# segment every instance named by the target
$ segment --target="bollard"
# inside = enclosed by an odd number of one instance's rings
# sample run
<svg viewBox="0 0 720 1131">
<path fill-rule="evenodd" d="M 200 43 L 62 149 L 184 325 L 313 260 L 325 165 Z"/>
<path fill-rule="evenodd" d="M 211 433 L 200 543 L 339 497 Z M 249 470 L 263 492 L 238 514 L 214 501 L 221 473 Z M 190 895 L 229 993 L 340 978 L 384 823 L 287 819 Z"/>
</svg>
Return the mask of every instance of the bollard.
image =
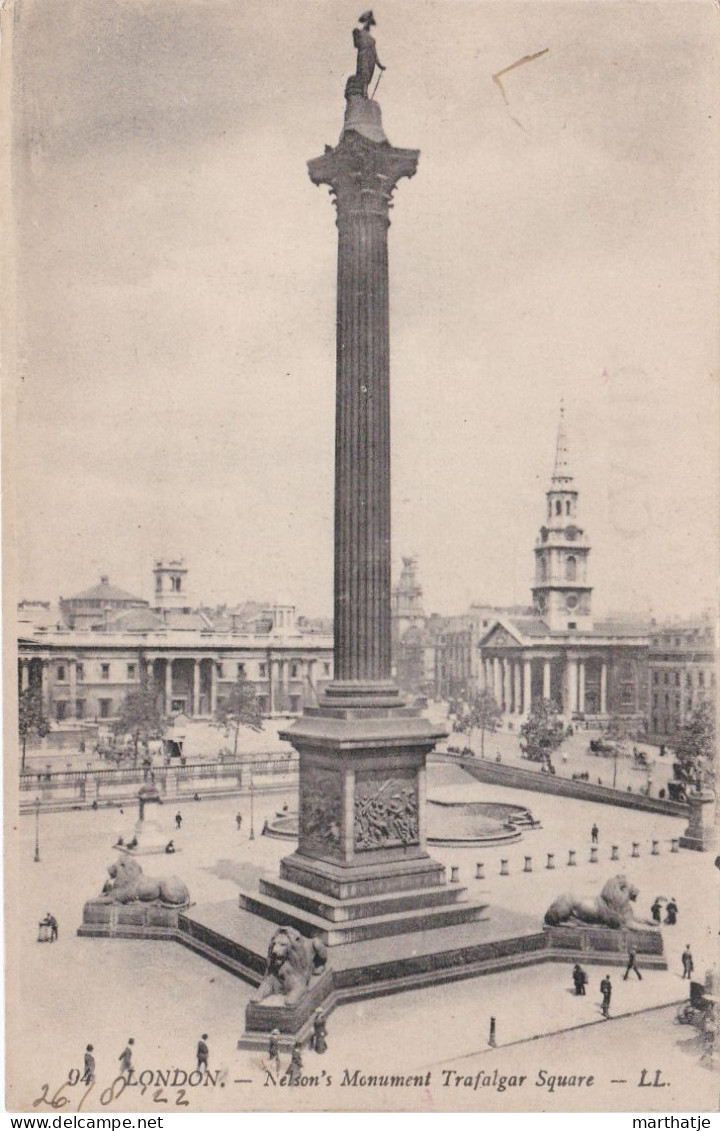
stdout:
<svg viewBox="0 0 720 1131">
<path fill-rule="evenodd" d="M 675 853 L 679 852 L 679 839 L 672 838 L 671 843 L 671 853 Z"/>
<path fill-rule="evenodd" d="M 576 850 L 569 850 L 568 861 L 568 866 L 576 866 Z"/>
<path fill-rule="evenodd" d="M 547 856 L 547 860 L 546 869 L 550 870 L 555 868 L 554 859 L 554 854 L 548 852 Z"/>
<path fill-rule="evenodd" d="M 481 861 L 476 864 L 476 880 L 484 880 L 484 865 Z"/>
<path fill-rule="evenodd" d="M 451 866 L 451 872 L 450 883 L 459 883 L 459 866 Z"/>
<path fill-rule="evenodd" d="M 523 871 L 526 873 L 532 873 L 532 856 L 524 856 L 524 867 Z"/>
<path fill-rule="evenodd" d="M 632 847 L 631 857 L 636 858 L 640 856 L 639 849 L 639 842 L 633 842 Z"/>
<path fill-rule="evenodd" d="M 659 843 L 656 839 L 652 841 L 651 855 L 655 855 L 655 856 L 659 855 Z"/>
<path fill-rule="evenodd" d="M 619 849 L 617 845 L 613 845 L 611 848 L 611 855 L 610 859 L 613 861 L 617 861 L 619 858 Z"/>
<path fill-rule="evenodd" d="M 501 876 L 505 876 L 509 875 L 508 866 L 508 859 L 501 859 L 501 863 L 500 874 Z"/>
<path fill-rule="evenodd" d="M 598 846 L 591 846 L 590 851 L 590 856 L 589 861 L 591 864 L 598 863 Z"/>
</svg>

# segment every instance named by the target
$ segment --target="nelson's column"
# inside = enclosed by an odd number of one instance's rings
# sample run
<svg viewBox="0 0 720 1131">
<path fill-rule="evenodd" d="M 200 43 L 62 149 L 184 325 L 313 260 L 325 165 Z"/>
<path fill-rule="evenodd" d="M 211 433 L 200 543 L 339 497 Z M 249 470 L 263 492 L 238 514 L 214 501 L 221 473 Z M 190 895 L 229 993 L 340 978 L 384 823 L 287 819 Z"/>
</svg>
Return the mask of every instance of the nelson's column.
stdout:
<svg viewBox="0 0 720 1131">
<path fill-rule="evenodd" d="M 357 942 L 397 935 L 387 947 L 396 965 L 417 952 L 417 932 L 470 922 L 481 917 L 483 906 L 466 902 L 466 889 L 446 884 L 445 869 L 428 855 L 425 845 L 425 760 L 443 733 L 405 701 L 391 677 L 391 603 L 388 233 L 391 199 L 400 179 L 415 175 L 419 152 L 390 145 L 382 129 L 380 106 L 368 94 L 378 61 L 369 11 L 352 34 L 357 52 L 357 72 L 347 80 L 344 127 L 338 145 L 308 163 L 311 181 L 329 186 L 337 211 L 338 243 L 334 602 L 335 678 L 316 708 L 310 708 L 284 735 L 300 753 L 299 848 L 281 862 L 279 880 L 260 880 L 260 894 L 242 894 L 244 909 L 320 938 L 332 949 L 330 960 L 337 968 L 363 965 L 359 955 L 351 954 Z M 434 947 L 449 944 L 438 937 Z"/>
</svg>

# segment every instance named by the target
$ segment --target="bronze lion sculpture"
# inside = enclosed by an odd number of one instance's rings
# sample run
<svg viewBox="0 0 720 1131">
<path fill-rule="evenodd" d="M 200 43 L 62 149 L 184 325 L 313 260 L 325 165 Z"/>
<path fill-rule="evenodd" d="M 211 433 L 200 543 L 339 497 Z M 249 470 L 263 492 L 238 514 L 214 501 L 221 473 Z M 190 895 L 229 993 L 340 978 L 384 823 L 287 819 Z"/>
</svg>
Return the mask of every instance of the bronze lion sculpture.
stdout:
<svg viewBox="0 0 720 1131">
<path fill-rule="evenodd" d="M 102 902 L 125 904 L 135 902 L 155 902 L 174 907 L 188 906 L 190 899 L 188 889 L 182 880 L 175 876 L 156 878 L 146 876 L 137 860 L 124 856 L 108 867 L 109 878 L 104 885 L 99 898 Z"/>
<path fill-rule="evenodd" d="M 261 1001 L 270 996 L 282 995 L 288 1005 L 295 1004 L 304 994 L 313 976 L 321 974 L 327 962 L 327 948 L 320 938 L 307 939 L 292 927 L 281 927 L 273 934 L 269 946 L 265 976 L 258 988 L 254 1001 Z"/>
<path fill-rule="evenodd" d="M 583 899 L 570 894 L 563 894 L 552 903 L 545 915 L 545 923 L 552 926 L 581 924 L 613 928 L 637 928 L 638 924 L 634 920 L 633 906 L 638 894 L 637 889 L 622 875 L 617 875 L 608 880 L 599 895 L 593 899 Z"/>
</svg>

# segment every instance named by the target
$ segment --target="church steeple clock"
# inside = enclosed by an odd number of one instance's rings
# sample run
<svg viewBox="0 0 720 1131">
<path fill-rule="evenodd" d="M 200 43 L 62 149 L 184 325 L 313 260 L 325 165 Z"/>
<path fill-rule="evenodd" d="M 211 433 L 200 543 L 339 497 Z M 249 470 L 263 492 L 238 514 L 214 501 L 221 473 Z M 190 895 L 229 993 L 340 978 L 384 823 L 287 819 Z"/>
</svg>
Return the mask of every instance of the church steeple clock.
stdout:
<svg viewBox="0 0 720 1131">
<path fill-rule="evenodd" d="M 546 494 L 547 504 L 545 524 L 541 528 L 535 549 L 535 583 L 532 590 L 534 607 L 551 630 L 560 631 L 587 630 L 592 628 L 591 609 L 592 587 L 587 584 L 587 567 L 590 548 L 577 521 L 578 493 L 569 469 L 564 407 L 561 402 L 555 461 L 550 487 Z"/>
</svg>

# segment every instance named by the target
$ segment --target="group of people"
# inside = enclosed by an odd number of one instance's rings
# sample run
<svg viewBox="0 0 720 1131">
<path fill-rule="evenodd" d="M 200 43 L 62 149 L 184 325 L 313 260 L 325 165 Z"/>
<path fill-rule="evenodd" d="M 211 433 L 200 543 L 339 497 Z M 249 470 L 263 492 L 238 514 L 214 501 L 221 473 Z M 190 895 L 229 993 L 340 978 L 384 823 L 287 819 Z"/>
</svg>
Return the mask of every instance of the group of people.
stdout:
<svg viewBox="0 0 720 1131">
<path fill-rule="evenodd" d="M 325 1053 L 328 1047 L 326 1018 L 323 1011 L 320 1007 L 315 1013 L 313 1019 L 313 1029 L 309 1043 L 309 1048 L 319 1054 Z M 303 1065 L 302 1054 L 303 1046 L 301 1041 L 296 1040 L 292 1047 L 290 1061 L 282 1077 L 291 1085 L 298 1083 L 302 1074 Z M 280 1076 L 280 1051 L 280 1031 L 276 1028 L 271 1032 L 269 1041 L 267 1059 L 268 1066 L 274 1069 L 276 1076 Z"/>
<path fill-rule="evenodd" d="M 134 1037 L 129 1037 L 127 1042 L 119 1057 L 119 1074 L 129 1078 L 133 1071 Z M 94 1047 L 91 1043 L 85 1048 L 83 1072 L 80 1083 L 89 1084 L 95 1080 L 96 1066 L 94 1055 Z M 205 1032 L 198 1041 L 196 1050 L 197 1070 L 208 1069 L 209 1059 L 209 1048 L 207 1042 L 208 1036 Z"/>
<path fill-rule="evenodd" d="M 669 901 L 661 896 L 657 896 L 651 907 L 651 913 L 653 921 L 659 924 L 662 922 L 662 904 L 665 903 L 665 914 L 664 925 L 676 925 L 679 908 L 674 896 Z"/>
</svg>

